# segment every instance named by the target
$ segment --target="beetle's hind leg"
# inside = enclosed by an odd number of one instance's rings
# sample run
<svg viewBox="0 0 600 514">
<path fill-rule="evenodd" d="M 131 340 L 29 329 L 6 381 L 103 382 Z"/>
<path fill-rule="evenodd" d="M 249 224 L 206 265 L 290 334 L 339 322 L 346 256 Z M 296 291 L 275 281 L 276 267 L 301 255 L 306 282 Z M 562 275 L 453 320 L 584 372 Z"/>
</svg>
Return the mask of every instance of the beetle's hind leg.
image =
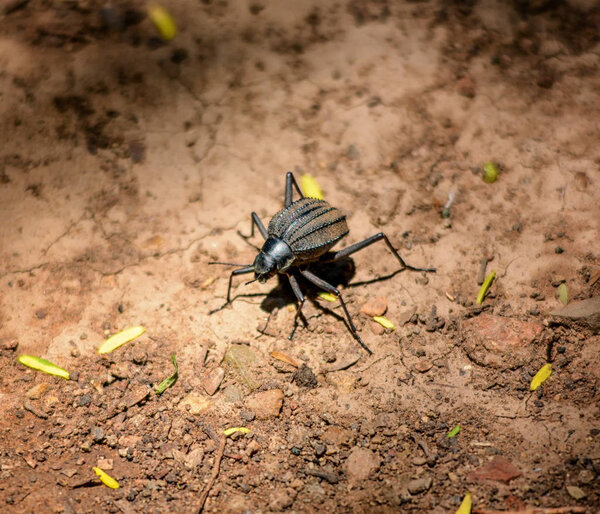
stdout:
<svg viewBox="0 0 600 514">
<path fill-rule="evenodd" d="M 372 236 L 371 236 L 364 240 L 351 245 L 328 256 L 323 262 L 333 262 L 344 258 L 382 239 L 384 240 L 390 250 L 398 260 L 403 268 L 409 269 L 414 271 L 435 272 L 437 268 L 423 268 L 417 267 L 407 264 L 397 251 L 392 245 L 388 238 L 384 233 L 381 232 Z"/>
<path fill-rule="evenodd" d="M 372 356 L 372 352 L 365 344 L 359 334 L 353 322 L 344 300 L 339 290 L 334 286 L 325 281 L 314 274 L 307 270 L 300 270 L 300 273 L 307 279 L 314 284 L 328 292 L 338 297 L 345 313 L 349 328 L 353 336 L 360 345 Z"/>
<path fill-rule="evenodd" d="M 287 276 L 293 291 L 298 301 L 298 304 L 293 327 L 288 339 L 291 341 L 298 327 L 298 320 L 302 319 L 304 326 L 307 327 L 308 325 L 307 321 L 302 312 L 302 308 L 304 304 L 305 300 L 305 296 L 301 290 L 298 281 L 294 275 L 288 274 Z"/>
<path fill-rule="evenodd" d="M 293 188 L 294 186 L 301 199 L 305 197 L 304 196 L 298 185 L 292 172 L 288 171 L 286 175 L 285 196 L 284 207 L 287 207 L 293 203 Z"/>
</svg>

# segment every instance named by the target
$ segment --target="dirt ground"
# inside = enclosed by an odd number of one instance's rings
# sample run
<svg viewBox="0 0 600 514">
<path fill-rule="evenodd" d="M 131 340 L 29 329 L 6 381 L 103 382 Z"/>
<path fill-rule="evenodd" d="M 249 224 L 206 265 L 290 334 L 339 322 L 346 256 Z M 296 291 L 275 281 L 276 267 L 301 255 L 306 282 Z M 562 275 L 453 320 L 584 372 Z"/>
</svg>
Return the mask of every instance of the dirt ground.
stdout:
<svg viewBox="0 0 600 514">
<path fill-rule="evenodd" d="M 600 294 L 600 95 L 600 3 L 589 1 L 315 1 L 176 0 L 165 2 L 179 29 L 173 41 L 160 40 L 141 3 L 53 0 L 3 0 L 0 30 L 0 432 L 0 503 L 6 512 L 195 512 L 211 478 L 224 428 L 245 426 L 251 433 L 227 438 L 219 473 L 206 501 L 206 512 L 454 512 L 468 490 L 476 510 L 522 510 L 528 507 L 571 507 L 563 512 L 597 512 L 600 507 L 600 337 L 586 324 L 555 324 L 549 313 L 562 308 L 556 286 L 565 283 L 571 303 Z M 339 302 L 329 304 L 311 288 L 304 310 L 307 323 L 288 341 L 296 306 L 286 281 L 244 284 L 251 276 L 235 279 L 233 305 L 211 315 L 224 301 L 231 267 L 208 265 L 213 260 L 251 264 L 261 237 L 245 240 L 253 210 L 266 222 L 282 207 L 286 170 L 315 176 L 329 202 L 347 213 L 350 232 L 339 248 L 383 230 L 410 265 L 437 267 L 437 274 L 402 270 L 384 243 L 377 243 L 338 266 L 319 272 L 340 287 L 359 331 L 374 355 L 369 356 L 349 334 Z M 96 352 L 105 337 L 133 325 L 144 325 L 146 334 L 104 357 Z M 41 356 L 72 372 L 69 381 L 27 369 L 15 360 L 22 354 Z M 396 330 L 385 331 L 362 312 L 381 296 Z M 498 275 L 482 305 L 475 304 L 482 258 Z M 548 361 L 555 372 L 537 392 L 529 392 L 531 378 Z M 179 363 L 179 381 L 160 396 L 153 388 L 173 372 L 172 353 Z M 119 490 L 103 486 L 91 469 L 97 465 L 120 482 Z M 492 184 L 482 181 L 482 164 L 496 161 L 500 178 Z"/>
</svg>

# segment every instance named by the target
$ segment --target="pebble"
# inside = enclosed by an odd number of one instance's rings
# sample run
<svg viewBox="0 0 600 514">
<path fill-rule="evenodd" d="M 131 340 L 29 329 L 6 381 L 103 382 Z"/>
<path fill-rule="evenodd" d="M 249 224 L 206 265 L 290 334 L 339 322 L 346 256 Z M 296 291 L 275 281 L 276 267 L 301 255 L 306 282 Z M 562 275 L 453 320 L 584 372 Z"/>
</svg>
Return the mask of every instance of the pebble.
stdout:
<svg viewBox="0 0 600 514">
<path fill-rule="evenodd" d="M 36 400 L 40 398 L 51 386 L 47 383 L 43 382 L 36 385 L 27 391 L 26 396 L 30 399 Z"/>
<path fill-rule="evenodd" d="M 90 435 L 91 435 L 94 442 L 98 443 L 102 442 L 105 438 L 105 434 L 102 428 L 95 426 L 90 430 Z"/>
<path fill-rule="evenodd" d="M 361 154 L 359 149 L 353 144 L 352 144 L 347 147 L 346 154 L 347 158 L 351 160 L 357 160 L 360 158 Z"/>
<path fill-rule="evenodd" d="M 326 428 L 322 434 L 320 438 L 325 443 L 339 446 L 343 445 L 347 445 L 351 444 L 354 439 L 354 435 L 351 431 L 344 428 L 338 426 L 332 425 Z"/>
<path fill-rule="evenodd" d="M 351 452 L 345 464 L 345 468 L 349 481 L 354 482 L 360 482 L 368 479 L 372 472 L 378 468 L 380 464 L 380 459 L 374 452 L 366 448 L 358 447 L 354 447 Z"/>
<path fill-rule="evenodd" d="M 282 407 L 284 395 L 283 391 L 279 389 L 270 390 L 258 393 L 246 399 L 246 408 L 254 412 L 258 419 L 267 419 L 273 417 L 278 417 Z"/>
<path fill-rule="evenodd" d="M 386 313 L 387 309 L 387 299 L 382 296 L 370 299 L 367 303 L 364 304 L 360 311 L 361 313 L 371 317 L 376 316 L 382 316 Z"/>
<path fill-rule="evenodd" d="M 581 324 L 592 330 L 595 334 L 600 333 L 600 296 L 594 297 L 579 301 L 572 301 L 566 306 L 558 310 L 551 312 L 551 316 L 557 317 L 568 322 Z"/>
<path fill-rule="evenodd" d="M 205 412 L 209 409 L 212 404 L 212 402 L 198 393 L 192 392 L 185 397 L 179 404 L 179 409 L 186 411 L 193 415 L 199 415 Z"/>
<path fill-rule="evenodd" d="M 286 509 L 292 505 L 293 499 L 290 495 L 286 490 L 281 488 L 276 489 L 270 493 L 270 498 L 269 505 L 270 509 L 276 512 L 280 512 Z"/>
<path fill-rule="evenodd" d="M 214 395 L 220 386 L 222 382 L 225 375 L 224 368 L 218 367 L 206 373 L 202 381 L 202 386 L 208 395 L 210 396 Z"/>
<path fill-rule="evenodd" d="M 577 500 L 578 500 L 582 499 L 586 497 L 586 493 L 580 488 L 576 486 L 567 486 L 566 489 L 570 496 Z"/>
<path fill-rule="evenodd" d="M 380 324 L 374 321 L 370 321 L 370 326 L 371 332 L 375 335 L 383 335 L 385 332 L 385 328 Z"/>
<path fill-rule="evenodd" d="M 240 412 L 240 416 L 244 421 L 251 422 L 256 418 L 255 412 L 243 409 Z"/>
<path fill-rule="evenodd" d="M 583 484 L 588 484 L 592 482 L 593 482 L 596 477 L 595 473 L 592 471 L 587 469 L 583 469 L 578 475 L 578 481 Z"/>
<path fill-rule="evenodd" d="M 476 89 L 474 81 L 469 77 L 462 77 L 457 83 L 458 93 L 462 96 L 469 98 L 473 98 L 476 93 Z"/>
<path fill-rule="evenodd" d="M 432 362 L 426 359 L 419 359 L 415 365 L 415 370 L 421 373 L 425 373 L 430 370 L 433 366 Z"/>
<path fill-rule="evenodd" d="M 408 492 L 413 495 L 421 493 L 429 490 L 432 485 L 433 481 L 431 477 L 426 477 L 428 478 L 423 478 L 411 480 L 407 485 Z"/>
</svg>

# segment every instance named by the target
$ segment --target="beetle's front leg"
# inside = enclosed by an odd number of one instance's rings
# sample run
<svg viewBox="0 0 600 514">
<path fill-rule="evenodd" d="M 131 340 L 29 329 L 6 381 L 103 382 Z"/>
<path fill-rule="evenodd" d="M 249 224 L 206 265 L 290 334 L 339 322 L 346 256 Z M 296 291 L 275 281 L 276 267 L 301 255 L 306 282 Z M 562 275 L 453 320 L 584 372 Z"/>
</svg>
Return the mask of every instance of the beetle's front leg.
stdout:
<svg viewBox="0 0 600 514">
<path fill-rule="evenodd" d="M 237 231 L 238 235 L 246 240 L 254 236 L 255 232 L 255 225 L 265 240 L 268 238 L 268 232 L 266 228 L 260 219 L 256 212 L 251 212 L 251 232 L 249 236 L 246 236 L 239 231 Z"/>
<path fill-rule="evenodd" d="M 290 284 L 295 295 L 298 301 L 297 311 L 294 320 L 294 325 L 292 330 L 288 338 L 291 341 L 297 329 L 298 323 L 298 319 L 301 318 L 305 326 L 308 326 L 307 320 L 301 312 L 305 301 L 305 296 L 301 290 L 298 282 L 295 276 L 291 274 L 287 274 Z"/>
<path fill-rule="evenodd" d="M 232 271 L 229 278 L 228 288 L 227 292 L 226 301 L 223 305 L 218 308 L 209 311 L 209 315 L 210 315 L 223 309 L 232 302 L 230 295 L 232 286 L 232 281 L 234 276 L 244 274 L 250 273 L 254 271 L 254 265 L 249 265 L 251 266 L 246 266 Z"/>
</svg>

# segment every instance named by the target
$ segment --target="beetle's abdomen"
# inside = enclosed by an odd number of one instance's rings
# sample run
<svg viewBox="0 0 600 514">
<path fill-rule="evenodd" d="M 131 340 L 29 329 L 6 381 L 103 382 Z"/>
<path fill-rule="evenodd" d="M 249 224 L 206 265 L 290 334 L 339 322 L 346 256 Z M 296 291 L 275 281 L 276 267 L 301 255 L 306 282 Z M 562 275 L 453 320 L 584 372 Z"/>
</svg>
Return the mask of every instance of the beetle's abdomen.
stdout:
<svg viewBox="0 0 600 514">
<path fill-rule="evenodd" d="M 268 230 L 269 236 L 275 236 L 285 241 L 291 248 L 298 262 L 313 260 L 326 252 L 349 231 L 346 221 L 346 217 L 337 209 L 329 205 L 326 201 L 312 198 L 302 198 L 275 214 L 269 224 Z"/>
</svg>

